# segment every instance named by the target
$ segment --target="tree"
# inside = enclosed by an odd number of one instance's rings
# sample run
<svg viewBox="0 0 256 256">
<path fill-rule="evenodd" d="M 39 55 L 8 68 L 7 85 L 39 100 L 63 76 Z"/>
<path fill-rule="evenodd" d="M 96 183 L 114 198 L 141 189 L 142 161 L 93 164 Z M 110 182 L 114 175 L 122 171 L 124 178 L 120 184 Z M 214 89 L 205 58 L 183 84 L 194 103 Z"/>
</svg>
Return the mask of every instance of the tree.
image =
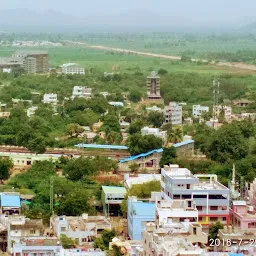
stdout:
<svg viewBox="0 0 256 256">
<path fill-rule="evenodd" d="M 140 167 L 140 165 L 136 163 L 132 163 L 134 164 L 129 165 L 129 170 L 130 168 L 131 172 L 137 173 Z"/>
<path fill-rule="evenodd" d="M 4 179 L 5 180 L 9 179 L 10 175 L 10 170 L 13 166 L 13 162 L 10 159 L 0 158 L 0 179 L 2 184 Z"/>
<path fill-rule="evenodd" d="M 122 142 L 122 138 L 123 139 L 121 134 L 117 132 L 113 131 L 111 131 L 106 135 L 106 139 L 107 143 L 112 144 L 119 144 Z"/>
<path fill-rule="evenodd" d="M 36 136 L 38 137 L 32 138 L 32 139 L 28 141 L 27 147 L 30 151 L 35 153 L 40 154 L 44 153 L 46 150 L 46 143 L 45 138 L 41 136 Z"/>
<path fill-rule="evenodd" d="M 111 131 L 119 133 L 121 133 L 121 128 L 118 117 L 117 116 L 112 114 L 109 114 L 104 117 L 104 122 L 101 128 L 101 130 L 105 131 L 106 133 L 107 134 L 111 132 Z"/>
<path fill-rule="evenodd" d="M 153 126 L 158 128 L 162 126 L 164 119 L 163 114 L 160 112 L 151 111 L 148 116 L 148 122 L 153 125 Z"/>
<path fill-rule="evenodd" d="M 109 244 L 116 235 L 116 231 L 113 229 L 111 230 L 104 230 L 100 238 L 96 238 L 94 242 L 94 248 L 99 248 L 104 251 L 109 249 Z"/>
<path fill-rule="evenodd" d="M 168 73 L 168 71 L 164 69 L 162 69 L 162 68 L 158 70 L 158 74 L 161 75 L 169 74 Z"/>
<path fill-rule="evenodd" d="M 145 153 L 152 150 L 161 148 L 162 146 L 162 139 L 157 137 L 153 135 L 148 135 L 142 136 L 142 135 L 137 133 L 137 134 L 130 135 L 127 141 L 128 146 L 131 154 L 136 154 Z"/>
<path fill-rule="evenodd" d="M 60 236 L 60 240 L 62 245 L 64 249 L 70 249 L 75 247 L 75 242 L 72 238 L 68 237 L 64 234 L 61 234 Z"/>
<path fill-rule="evenodd" d="M 141 100 L 142 94 L 139 90 L 132 90 L 129 94 L 128 98 L 129 98 L 130 101 L 135 102 L 139 102 Z"/>
<path fill-rule="evenodd" d="M 128 130 L 129 134 L 132 134 L 130 135 L 137 133 L 137 132 L 141 132 L 141 130 L 145 125 L 146 124 L 144 120 L 140 119 L 135 119 L 137 120 L 132 121 L 130 125 Z"/>
<path fill-rule="evenodd" d="M 173 159 L 177 157 L 176 153 L 176 149 L 174 147 L 170 147 L 168 148 L 164 148 L 163 151 L 162 156 L 160 160 L 160 163 L 159 163 L 162 168 L 165 165 L 170 165 L 168 164 L 172 163 Z"/>
<path fill-rule="evenodd" d="M 168 141 L 175 144 L 182 141 L 183 137 L 183 132 L 181 128 L 173 128 L 171 132 L 168 135 Z"/>
<path fill-rule="evenodd" d="M 73 123 L 71 123 L 67 125 L 67 133 L 72 137 L 77 137 L 79 134 L 80 133 L 84 130 L 83 129 L 79 124 Z"/>
<path fill-rule="evenodd" d="M 218 236 L 218 234 L 219 230 L 224 228 L 223 223 L 222 225 L 219 221 L 217 222 L 216 223 L 211 225 L 209 228 L 209 239 L 213 239 L 214 241 Z"/>
</svg>

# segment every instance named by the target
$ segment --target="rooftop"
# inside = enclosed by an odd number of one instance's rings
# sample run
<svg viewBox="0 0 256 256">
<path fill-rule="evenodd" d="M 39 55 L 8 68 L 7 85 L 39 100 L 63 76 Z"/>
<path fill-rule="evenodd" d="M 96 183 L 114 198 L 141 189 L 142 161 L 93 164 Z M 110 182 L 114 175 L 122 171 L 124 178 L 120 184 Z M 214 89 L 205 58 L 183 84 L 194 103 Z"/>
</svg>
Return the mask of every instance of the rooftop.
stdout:
<svg viewBox="0 0 256 256">
<path fill-rule="evenodd" d="M 15 207 L 20 208 L 21 206 L 20 196 L 16 194 L 12 194 L 2 193 L 1 196 L 1 207 Z"/>
<path fill-rule="evenodd" d="M 51 238 L 51 237 L 33 237 L 34 238 L 30 237 L 32 238 L 23 238 L 20 243 L 23 245 L 30 246 L 56 246 L 60 245 L 58 238 L 54 237 Z"/>
<path fill-rule="evenodd" d="M 102 190 L 106 193 L 108 194 L 115 193 L 121 193 L 126 194 L 126 188 L 124 187 L 106 186 L 102 186 Z"/>
<path fill-rule="evenodd" d="M 104 149 L 112 149 L 123 150 L 127 150 L 128 148 L 127 146 L 119 145 L 110 145 L 94 144 L 78 144 L 74 146 L 76 147 L 85 148 L 89 148 Z"/>
<path fill-rule="evenodd" d="M 137 184 L 141 184 L 152 181 L 156 180 L 160 181 L 161 179 L 161 174 L 144 174 L 140 175 L 139 173 L 138 177 L 131 177 L 126 179 L 125 182 L 126 185 L 129 189 L 132 185 Z"/>
</svg>

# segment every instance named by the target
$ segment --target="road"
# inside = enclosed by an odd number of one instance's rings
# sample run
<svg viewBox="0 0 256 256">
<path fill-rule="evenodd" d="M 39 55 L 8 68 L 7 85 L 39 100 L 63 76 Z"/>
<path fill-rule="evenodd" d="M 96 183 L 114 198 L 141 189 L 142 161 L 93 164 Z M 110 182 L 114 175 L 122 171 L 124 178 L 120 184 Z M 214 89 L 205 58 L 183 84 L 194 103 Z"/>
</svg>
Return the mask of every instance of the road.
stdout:
<svg viewBox="0 0 256 256">
<path fill-rule="evenodd" d="M 158 54 L 147 52 L 134 50 L 121 48 L 113 47 L 98 45 L 91 45 L 86 43 L 74 41 L 66 40 L 62 41 L 68 44 L 82 46 L 88 48 L 96 49 L 100 50 L 113 51 L 127 53 L 135 54 L 141 56 L 155 57 L 158 58 L 173 60 L 181 60 L 181 56 Z M 256 71 L 256 66 L 240 62 L 215 62 L 217 63 L 212 62 L 211 64 L 218 66 L 225 66 L 230 68 L 241 69 L 245 70 Z M 195 62 L 195 61 L 208 62 L 207 60 L 197 59 L 190 59 Z"/>
</svg>

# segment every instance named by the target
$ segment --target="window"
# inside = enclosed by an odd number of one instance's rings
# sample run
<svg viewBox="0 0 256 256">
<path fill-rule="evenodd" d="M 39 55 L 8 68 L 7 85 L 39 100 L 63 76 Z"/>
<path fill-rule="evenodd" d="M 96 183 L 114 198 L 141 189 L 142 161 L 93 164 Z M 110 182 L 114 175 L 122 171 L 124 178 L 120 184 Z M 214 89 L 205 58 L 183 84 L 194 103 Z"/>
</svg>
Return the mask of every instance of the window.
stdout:
<svg viewBox="0 0 256 256">
<path fill-rule="evenodd" d="M 216 217 L 210 217 L 210 221 L 214 221 L 214 222 L 218 221 L 218 218 Z"/>
<path fill-rule="evenodd" d="M 196 207 L 198 211 L 202 211 L 202 208 L 204 207 L 200 206 L 196 206 Z"/>
<path fill-rule="evenodd" d="M 87 238 L 82 238 L 82 242 L 87 242 Z"/>
<path fill-rule="evenodd" d="M 196 235 L 197 233 L 197 228 L 194 227 L 193 230 L 193 234 Z"/>
<path fill-rule="evenodd" d="M 214 211 L 218 210 L 218 206 L 210 206 L 210 210 Z"/>
<path fill-rule="evenodd" d="M 61 227 L 61 231 L 63 232 L 66 231 L 66 227 Z"/>
<path fill-rule="evenodd" d="M 222 220 L 225 221 L 226 221 L 226 217 L 223 217 Z"/>
<path fill-rule="evenodd" d="M 30 234 L 35 234 L 36 233 L 35 230 L 30 230 Z"/>
</svg>

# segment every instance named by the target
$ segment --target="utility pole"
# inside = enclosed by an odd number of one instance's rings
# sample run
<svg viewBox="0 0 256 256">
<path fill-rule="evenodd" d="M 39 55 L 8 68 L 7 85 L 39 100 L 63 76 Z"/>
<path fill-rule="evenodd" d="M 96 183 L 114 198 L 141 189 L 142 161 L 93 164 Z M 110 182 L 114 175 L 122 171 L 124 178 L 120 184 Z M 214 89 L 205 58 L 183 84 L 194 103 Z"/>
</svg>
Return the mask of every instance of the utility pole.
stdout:
<svg viewBox="0 0 256 256">
<path fill-rule="evenodd" d="M 50 177 L 50 210 L 53 217 L 54 215 L 54 190 L 53 181 L 53 177 Z"/>
<path fill-rule="evenodd" d="M 219 93 L 220 81 L 219 83 L 218 79 L 214 79 L 213 82 L 213 129 L 214 127 L 215 121 L 217 118 L 217 117 L 216 113 L 218 104 L 219 97 Z"/>
</svg>

